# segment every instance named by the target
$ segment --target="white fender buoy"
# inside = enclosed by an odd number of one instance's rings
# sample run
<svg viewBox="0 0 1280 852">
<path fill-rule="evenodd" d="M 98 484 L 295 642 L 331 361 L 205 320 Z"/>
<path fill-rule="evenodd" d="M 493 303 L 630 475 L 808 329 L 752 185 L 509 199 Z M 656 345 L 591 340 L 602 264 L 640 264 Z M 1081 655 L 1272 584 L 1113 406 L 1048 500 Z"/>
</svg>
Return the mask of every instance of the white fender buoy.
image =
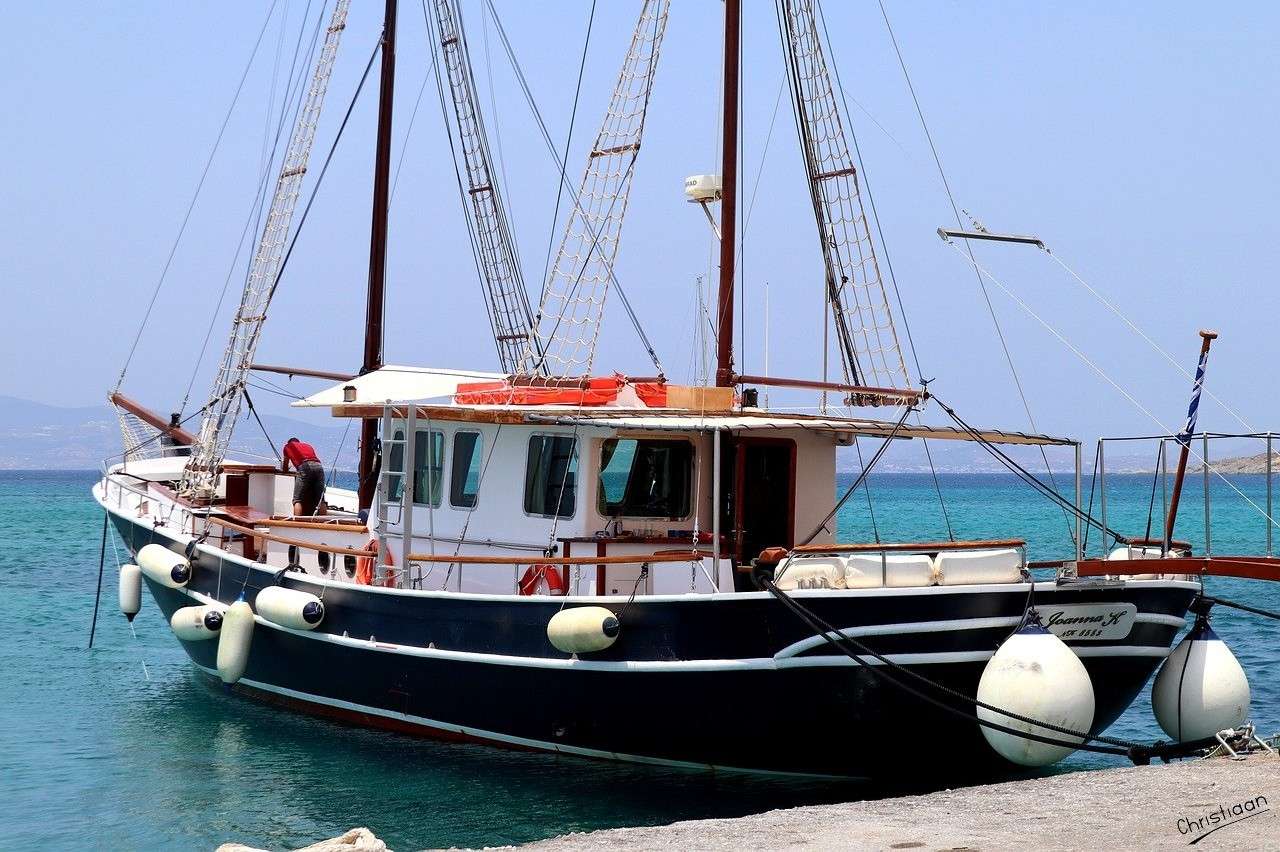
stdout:
<svg viewBox="0 0 1280 852">
<path fill-rule="evenodd" d="M 124 564 L 120 569 L 118 588 L 119 607 L 130 623 L 141 609 L 141 570 L 136 564 Z"/>
<path fill-rule="evenodd" d="M 217 670 L 222 681 L 227 684 L 233 684 L 241 678 L 247 666 L 254 624 L 254 613 L 249 604 L 242 599 L 232 604 L 224 614 L 222 627 L 219 633 L 217 653 Z"/>
<path fill-rule="evenodd" d="M 1072 650 L 1054 634 L 1044 628 L 1037 620 L 1023 626 L 1005 641 L 987 663 L 978 686 L 977 697 L 982 702 L 1040 721 L 1087 733 L 1093 722 L 1095 707 L 1094 691 L 1087 670 Z M 1044 766 L 1057 762 L 1076 750 L 1072 747 L 1047 744 L 981 726 L 982 734 L 995 751 L 1012 762 L 1024 766 Z M 980 719 L 1013 729 L 1060 741 L 1078 743 L 1082 740 L 979 707 L 976 712 Z"/>
<path fill-rule="evenodd" d="M 170 620 L 171 627 L 174 633 L 181 641 L 197 641 L 210 639 L 219 635 L 224 620 L 223 607 L 210 605 L 184 607 L 176 610 Z"/>
<path fill-rule="evenodd" d="M 315 595 L 305 592 L 278 586 L 270 586 L 261 590 L 256 597 L 255 604 L 257 613 L 267 620 L 285 627 L 301 630 L 312 630 L 324 619 L 325 610 L 323 602 Z"/>
<path fill-rule="evenodd" d="M 193 574 L 188 560 L 159 544 L 148 544 L 138 552 L 136 562 L 146 576 L 153 581 L 170 588 L 184 588 Z"/>
<path fill-rule="evenodd" d="M 573 654 L 599 651 L 609 648 L 616 640 L 621 629 L 617 616 L 608 608 L 593 606 L 561 609 L 551 618 L 547 627 L 547 636 L 552 645 L 562 652 Z"/>
<path fill-rule="evenodd" d="M 1246 675 L 1233 653 L 1211 627 L 1205 614 L 1201 614 L 1188 634 L 1175 648 L 1160 668 L 1152 687 L 1152 704 L 1157 721 L 1168 736 L 1181 742 L 1211 737 L 1219 731 L 1241 725 L 1248 716 L 1250 705 L 1250 689 Z"/>
</svg>

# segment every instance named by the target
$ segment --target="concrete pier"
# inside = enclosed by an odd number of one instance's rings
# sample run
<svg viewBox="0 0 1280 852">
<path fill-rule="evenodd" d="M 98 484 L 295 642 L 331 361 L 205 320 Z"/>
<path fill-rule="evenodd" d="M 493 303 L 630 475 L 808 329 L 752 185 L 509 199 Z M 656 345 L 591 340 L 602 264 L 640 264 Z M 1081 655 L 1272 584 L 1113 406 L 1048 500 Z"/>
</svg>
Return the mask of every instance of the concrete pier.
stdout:
<svg viewBox="0 0 1280 852">
<path fill-rule="evenodd" d="M 1090 849 L 1183 849 L 1194 844 L 1196 850 L 1251 850 L 1280 848 L 1280 757 L 1256 755 L 1240 761 L 1217 759 L 1072 773 L 1045 778 L 957 789 L 917 796 L 780 810 L 739 818 L 679 822 L 667 826 L 618 829 L 568 835 L 524 846 L 523 850 L 680 849 L 757 849 L 980 850 L 1010 850 L 1044 852 Z"/>
</svg>

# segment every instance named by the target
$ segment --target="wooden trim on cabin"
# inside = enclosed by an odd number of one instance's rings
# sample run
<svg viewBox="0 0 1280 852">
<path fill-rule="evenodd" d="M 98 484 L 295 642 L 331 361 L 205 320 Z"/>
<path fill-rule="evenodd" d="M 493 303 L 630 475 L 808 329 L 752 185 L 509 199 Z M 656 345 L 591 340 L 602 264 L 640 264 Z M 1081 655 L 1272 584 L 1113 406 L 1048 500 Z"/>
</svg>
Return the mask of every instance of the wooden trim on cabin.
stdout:
<svg viewBox="0 0 1280 852">
<path fill-rule="evenodd" d="M 1025 547 L 1026 541 L 1019 539 L 985 540 L 930 542 L 903 542 L 818 545 L 813 544 L 797 546 L 790 552 L 803 554 L 824 553 L 861 553 L 968 550 Z M 1141 573 L 1150 573 L 1149 567 Z"/>
</svg>

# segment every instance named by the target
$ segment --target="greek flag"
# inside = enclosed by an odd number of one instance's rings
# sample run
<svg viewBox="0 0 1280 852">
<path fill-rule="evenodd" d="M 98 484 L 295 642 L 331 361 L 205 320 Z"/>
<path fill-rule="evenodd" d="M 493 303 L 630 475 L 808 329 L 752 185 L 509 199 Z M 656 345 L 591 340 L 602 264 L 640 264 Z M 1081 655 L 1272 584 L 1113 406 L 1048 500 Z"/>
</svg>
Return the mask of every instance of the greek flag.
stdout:
<svg viewBox="0 0 1280 852">
<path fill-rule="evenodd" d="M 1192 435 L 1195 431 L 1198 409 L 1202 392 L 1208 353 L 1207 349 L 1201 353 L 1195 377 L 1192 394 L 1188 410 L 1187 418 L 1182 430 L 1177 434 L 1177 442 L 1183 446 L 1189 446 Z"/>
</svg>

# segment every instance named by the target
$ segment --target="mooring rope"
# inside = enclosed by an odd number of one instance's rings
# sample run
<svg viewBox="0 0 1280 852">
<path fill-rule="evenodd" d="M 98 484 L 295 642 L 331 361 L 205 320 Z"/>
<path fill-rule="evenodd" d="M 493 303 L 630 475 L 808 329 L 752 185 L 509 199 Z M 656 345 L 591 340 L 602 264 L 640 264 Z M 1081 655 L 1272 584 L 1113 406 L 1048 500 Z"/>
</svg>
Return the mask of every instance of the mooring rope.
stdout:
<svg viewBox="0 0 1280 852">
<path fill-rule="evenodd" d="M 1166 743 L 1161 741 L 1148 745 L 1099 734 L 1095 735 L 1035 719 L 987 703 L 938 682 L 890 660 L 854 637 L 846 635 L 798 603 L 769 580 L 762 578 L 760 583 L 777 599 L 820 637 L 877 677 L 919 699 L 949 713 L 974 722 L 986 728 L 1036 742 L 1073 749 L 1127 757 L 1137 765 L 1147 765 L 1152 757 L 1168 758 L 1187 755 L 1216 744 L 1216 737 L 1209 737 L 1184 743 Z M 862 658 L 861 654 L 873 658 L 889 669 L 918 681 L 951 698 L 1030 725 L 1081 739 L 1080 743 L 1065 741 L 1011 728 L 946 703 L 894 678 Z M 846 646 L 846 642 L 856 647 L 857 653 Z"/>
</svg>

